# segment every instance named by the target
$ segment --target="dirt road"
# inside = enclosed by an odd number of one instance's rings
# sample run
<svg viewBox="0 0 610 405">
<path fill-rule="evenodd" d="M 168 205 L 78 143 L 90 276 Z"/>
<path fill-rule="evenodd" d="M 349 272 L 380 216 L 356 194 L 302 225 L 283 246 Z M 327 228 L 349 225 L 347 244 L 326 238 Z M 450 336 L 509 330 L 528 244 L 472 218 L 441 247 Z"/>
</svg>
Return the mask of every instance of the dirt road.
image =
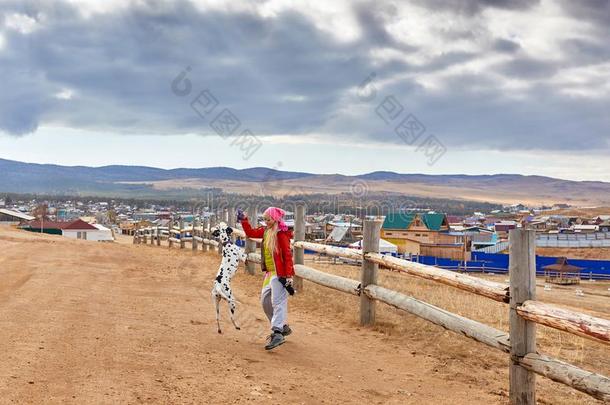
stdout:
<svg viewBox="0 0 610 405">
<path fill-rule="evenodd" d="M 359 328 L 351 321 L 333 313 L 333 301 L 347 298 L 330 292 L 327 308 L 312 309 L 305 304 L 306 294 L 291 299 L 291 324 L 294 330 L 286 344 L 271 352 L 262 349 L 268 326 L 258 302 L 259 278 L 239 273 L 233 286 L 242 304 L 239 308 L 242 331 L 234 331 L 227 317 L 227 307 L 223 306 L 223 334 L 217 334 L 209 290 L 220 259 L 215 254 L 142 246 L 69 240 L 58 236 L 32 234 L 0 227 L 0 354 L 0 403 L 72 403 L 76 404 L 145 403 L 221 403 L 334 404 L 338 403 L 421 404 L 484 404 L 507 403 L 507 367 L 493 359 L 488 366 L 472 367 L 459 356 L 440 356 L 434 341 L 391 338 L 373 329 Z M 581 394 L 558 395 L 569 403 L 582 402 Z M 540 403 L 556 403 L 552 396 Z M 438 334 L 448 334 L 439 328 Z"/>
</svg>

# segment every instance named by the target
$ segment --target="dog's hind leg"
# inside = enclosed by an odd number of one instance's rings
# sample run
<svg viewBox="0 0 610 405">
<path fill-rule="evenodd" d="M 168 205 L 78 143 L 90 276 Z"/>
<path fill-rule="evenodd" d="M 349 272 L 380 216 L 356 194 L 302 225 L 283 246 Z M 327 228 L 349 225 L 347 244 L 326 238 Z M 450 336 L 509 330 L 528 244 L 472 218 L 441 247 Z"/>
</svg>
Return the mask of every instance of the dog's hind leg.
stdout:
<svg viewBox="0 0 610 405">
<path fill-rule="evenodd" d="M 233 324 L 237 330 L 240 330 L 240 328 L 237 324 L 235 320 L 235 312 L 236 306 L 235 299 L 231 293 L 228 298 L 228 302 L 230 310 L 230 317 Z"/>
<path fill-rule="evenodd" d="M 215 305 L 216 315 L 217 327 L 218 333 L 222 333 L 220 326 L 220 304 L 221 298 L 219 294 L 214 289 L 212 292 L 212 297 Z"/>
</svg>

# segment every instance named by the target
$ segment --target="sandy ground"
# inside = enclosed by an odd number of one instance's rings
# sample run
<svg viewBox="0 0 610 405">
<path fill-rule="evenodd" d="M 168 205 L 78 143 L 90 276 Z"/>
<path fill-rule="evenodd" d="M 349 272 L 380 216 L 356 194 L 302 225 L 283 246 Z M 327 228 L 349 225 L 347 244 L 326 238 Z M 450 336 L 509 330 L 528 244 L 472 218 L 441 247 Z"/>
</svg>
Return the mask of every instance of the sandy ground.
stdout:
<svg viewBox="0 0 610 405">
<path fill-rule="evenodd" d="M 0 227 L 0 348 L 0 403 L 72 403 L 76 404 L 145 403 L 239 403 L 318 404 L 322 403 L 431 404 L 507 404 L 508 357 L 433 325 L 424 328 L 411 316 L 378 314 L 378 328 L 357 327 L 357 298 L 306 283 L 303 293 L 291 299 L 290 322 L 294 330 L 286 344 L 269 353 L 262 348 L 269 327 L 257 300 L 261 277 L 239 273 L 234 280 L 234 290 L 242 304 L 238 308 L 242 331 L 233 330 L 223 305 L 223 334 L 217 333 L 209 292 L 219 261 L 217 254 L 120 243 L 104 243 L 70 240 L 57 236 L 32 234 Z M 588 397 L 539 377 L 539 403 L 598 403 Z M 392 334 L 393 322 L 400 322 L 403 332 Z"/>
</svg>

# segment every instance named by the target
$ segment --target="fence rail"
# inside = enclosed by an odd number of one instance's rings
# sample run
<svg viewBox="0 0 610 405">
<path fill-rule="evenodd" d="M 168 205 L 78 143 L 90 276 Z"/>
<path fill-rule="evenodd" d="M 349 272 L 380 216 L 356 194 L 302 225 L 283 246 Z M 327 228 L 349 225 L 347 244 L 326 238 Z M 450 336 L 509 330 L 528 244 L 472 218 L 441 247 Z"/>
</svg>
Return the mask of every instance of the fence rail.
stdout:
<svg viewBox="0 0 610 405">
<path fill-rule="evenodd" d="M 375 302 L 382 302 L 510 355 L 510 404 L 535 404 L 535 373 L 571 387 L 603 401 L 610 401 L 610 378 L 583 369 L 537 352 L 535 336 L 536 324 L 540 324 L 606 344 L 610 344 L 610 321 L 535 300 L 535 231 L 519 229 L 510 230 L 510 284 L 499 283 L 378 253 L 380 220 L 365 220 L 363 250 L 336 247 L 304 241 L 304 207 L 297 205 L 295 223 L 295 240 L 293 244 L 297 291 L 305 293 L 301 280 L 306 280 L 331 289 L 360 297 L 360 318 L 363 325 L 373 324 L 375 320 Z M 510 322 L 509 333 L 450 312 L 405 294 L 377 285 L 377 273 L 379 266 L 447 285 L 500 302 L 509 304 Z M 161 227 L 141 229 L 134 234 L 134 243 L 147 243 L 159 245 L 162 239 L 167 239 L 169 246 L 190 242 L 194 251 L 200 242 L 204 251 L 214 246 L 221 252 L 222 246 L 209 236 L 213 226 L 207 221 L 200 226 L 169 228 L 166 235 Z M 362 268 L 360 281 L 326 273 L 304 265 L 303 253 L 305 249 L 336 257 L 360 261 Z M 246 239 L 247 273 L 254 274 L 254 263 L 261 263 L 261 256 L 256 251 L 256 241 L 246 237 L 243 231 L 235 229 L 232 236 Z M 250 208 L 249 217 L 255 217 L 255 212 Z"/>
</svg>

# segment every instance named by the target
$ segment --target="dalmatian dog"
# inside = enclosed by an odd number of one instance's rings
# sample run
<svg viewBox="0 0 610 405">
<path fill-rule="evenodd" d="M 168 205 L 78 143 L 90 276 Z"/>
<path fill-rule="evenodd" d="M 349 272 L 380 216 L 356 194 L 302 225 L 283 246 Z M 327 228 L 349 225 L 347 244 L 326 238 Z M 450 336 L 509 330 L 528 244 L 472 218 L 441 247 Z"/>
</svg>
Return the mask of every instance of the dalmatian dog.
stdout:
<svg viewBox="0 0 610 405">
<path fill-rule="evenodd" d="M 214 304 L 215 303 L 217 326 L 218 324 L 218 333 L 222 333 L 220 325 L 220 303 L 223 298 L 227 301 L 230 309 L 230 317 L 233 324 L 238 331 L 241 328 L 236 324 L 235 317 L 236 300 L 233 294 L 230 283 L 232 278 L 237 273 L 239 261 L 245 261 L 247 256 L 241 248 L 232 242 L 230 236 L 233 231 L 233 229 L 222 222 L 212 231 L 212 236 L 216 238 L 222 245 L 222 261 L 218 273 L 217 273 L 211 293 Z"/>
</svg>

